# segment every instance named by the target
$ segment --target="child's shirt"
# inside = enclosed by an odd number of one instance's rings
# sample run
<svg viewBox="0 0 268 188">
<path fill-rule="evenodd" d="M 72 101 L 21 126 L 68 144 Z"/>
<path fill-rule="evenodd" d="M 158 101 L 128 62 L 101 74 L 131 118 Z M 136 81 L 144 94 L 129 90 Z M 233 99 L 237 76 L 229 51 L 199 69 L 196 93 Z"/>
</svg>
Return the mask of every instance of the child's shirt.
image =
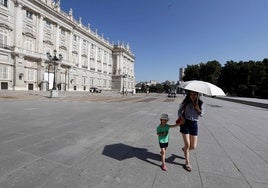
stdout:
<svg viewBox="0 0 268 188">
<path fill-rule="evenodd" d="M 158 139 L 159 143 L 168 143 L 169 139 L 169 128 L 170 128 L 168 124 L 165 124 L 165 126 L 161 126 L 161 125 L 158 126 L 156 131 L 158 132 L 156 133 L 167 132 L 167 134 L 163 136 L 161 135 L 158 136 Z"/>
</svg>

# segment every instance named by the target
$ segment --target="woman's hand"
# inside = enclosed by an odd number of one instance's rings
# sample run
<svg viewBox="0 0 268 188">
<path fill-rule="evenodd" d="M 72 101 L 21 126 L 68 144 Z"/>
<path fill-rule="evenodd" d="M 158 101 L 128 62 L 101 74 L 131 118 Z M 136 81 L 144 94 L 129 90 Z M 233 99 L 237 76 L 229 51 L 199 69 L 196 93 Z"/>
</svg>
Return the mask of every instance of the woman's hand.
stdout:
<svg viewBox="0 0 268 188">
<path fill-rule="evenodd" d="M 199 106 L 198 103 L 195 103 L 194 107 L 197 111 L 197 112 L 201 114 L 202 111 Z"/>
</svg>

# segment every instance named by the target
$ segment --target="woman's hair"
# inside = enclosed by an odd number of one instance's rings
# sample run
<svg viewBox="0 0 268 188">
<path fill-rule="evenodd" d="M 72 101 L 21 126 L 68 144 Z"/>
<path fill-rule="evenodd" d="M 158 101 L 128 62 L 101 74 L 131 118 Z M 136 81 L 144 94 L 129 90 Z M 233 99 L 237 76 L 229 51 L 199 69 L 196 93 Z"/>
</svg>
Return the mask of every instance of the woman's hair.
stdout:
<svg viewBox="0 0 268 188">
<path fill-rule="evenodd" d="M 195 91 L 188 91 L 187 94 L 182 103 L 182 105 L 189 105 L 187 104 L 191 103 L 190 92 L 194 92 Z M 201 109 L 203 102 L 201 99 L 200 101 L 199 94 L 196 100 L 198 101 L 199 108 L 200 107 Z M 198 94 L 198 92 L 195 92 L 196 93 Z"/>
</svg>

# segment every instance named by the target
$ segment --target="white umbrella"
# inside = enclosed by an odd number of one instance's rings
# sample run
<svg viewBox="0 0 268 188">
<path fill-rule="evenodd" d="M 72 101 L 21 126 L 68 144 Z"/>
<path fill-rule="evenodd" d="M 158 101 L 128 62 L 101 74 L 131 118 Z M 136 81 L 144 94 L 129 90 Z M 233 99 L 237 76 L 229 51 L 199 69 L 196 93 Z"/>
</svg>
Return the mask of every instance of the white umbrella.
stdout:
<svg viewBox="0 0 268 188">
<path fill-rule="evenodd" d="M 195 80 L 190 81 L 183 82 L 178 86 L 186 90 L 196 91 L 194 92 L 202 93 L 206 95 L 213 96 L 225 96 L 225 94 L 222 89 L 215 85 L 208 82 L 201 81 Z"/>
</svg>

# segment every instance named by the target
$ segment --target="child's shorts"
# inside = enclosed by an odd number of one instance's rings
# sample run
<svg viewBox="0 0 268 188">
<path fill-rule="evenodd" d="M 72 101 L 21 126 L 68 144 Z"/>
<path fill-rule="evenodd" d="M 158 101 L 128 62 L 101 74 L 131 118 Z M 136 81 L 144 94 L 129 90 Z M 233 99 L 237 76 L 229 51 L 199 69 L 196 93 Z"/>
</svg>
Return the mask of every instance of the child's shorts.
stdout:
<svg viewBox="0 0 268 188">
<path fill-rule="evenodd" d="M 161 149 L 162 148 L 167 148 L 168 147 L 168 143 L 159 143 Z"/>
</svg>

